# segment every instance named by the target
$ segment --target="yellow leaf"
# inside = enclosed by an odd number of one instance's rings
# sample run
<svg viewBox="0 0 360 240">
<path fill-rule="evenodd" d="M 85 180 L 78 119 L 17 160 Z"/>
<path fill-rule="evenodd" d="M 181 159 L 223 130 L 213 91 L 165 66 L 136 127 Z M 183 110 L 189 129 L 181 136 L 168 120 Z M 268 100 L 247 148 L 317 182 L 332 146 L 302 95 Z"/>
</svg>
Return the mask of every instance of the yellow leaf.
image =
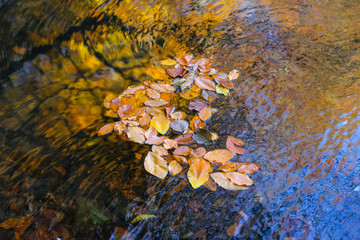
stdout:
<svg viewBox="0 0 360 240">
<path fill-rule="evenodd" d="M 226 149 L 216 149 L 214 150 L 209 152 L 205 154 L 204 159 L 205 159 L 211 162 L 215 162 L 224 163 L 228 161 L 233 158 L 236 154 Z"/>
<path fill-rule="evenodd" d="M 174 160 L 170 162 L 169 166 L 169 170 L 170 174 L 174 176 L 176 175 L 182 171 L 182 166 L 175 160 Z"/>
<path fill-rule="evenodd" d="M 176 65 L 178 63 L 174 60 L 170 59 L 164 59 L 166 60 L 162 60 L 160 63 L 160 64 L 168 66 L 172 65 Z"/>
<path fill-rule="evenodd" d="M 142 128 L 138 127 L 129 127 L 128 130 L 127 135 L 130 140 L 137 143 L 143 144 L 145 140 L 145 132 Z"/>
<path fill-rule="evenodd" d="M 146 171 L 153 175 L 162 179 L 164 179 L 166 176 L 168 172 L 168 168 L 167 163 L 164 159 L 157 154 L 153 152 L 148 152 L 147 156 L 145 157 L 144 166 Z"/>
<path fill-rule="evenodd" d="M 147 219 L 156 217 L 155 215 L 147 214 L 142 214 L 134 218 L 131 222 L 131 223 L 135 223 L 140 221 L 145 220 Z"/>
<path fill-rule="evenodd" d="M 216 92 L 219 94 L 224 94 L 222 95 L 227 96 L 229 93 L 229 89 L 227 88 L 222 87 L 219 85 L 217 85 L 216 88 Z"/>
<path fill-rule="evenodd" d="M 190 166 L 188 173 L 188 178 L 191 185 L 194 189 L 198 188 L 199 187 L 205 183 L 209 178 L 209 174 L 212 170 L 210 166 L 210 163 L 206 161 L 201 158 L 197 158 L 192 160 Z"/>
<path fill-rule="evenodd" d="M 170 122 L 164 115 L 160 114 L 155 116 L 154 116 L 151 121 L 150 124 L 151 128 L 153 125 L 157 131 L 158 132 L 163 135 L 167 133 L 170 127 Z"/>
<path fill-rule="evenodd" d="M 167 80 L 169 77 L 166 72 L 163 68 L 156 66 L 158 67 L 151 67 L 146 70 L 146 74 L 155 79 L 160 80 Z"/>
<path fill-rule="evenodd" d="M 210 174 L 211 177 L 217 184 L 225 189 L 230 190 L 244 190 L 248 188 L 234 184 L 227 176 L 227 173 L 219 172 L 217 172 L 215 173 Z"/>
</svg>

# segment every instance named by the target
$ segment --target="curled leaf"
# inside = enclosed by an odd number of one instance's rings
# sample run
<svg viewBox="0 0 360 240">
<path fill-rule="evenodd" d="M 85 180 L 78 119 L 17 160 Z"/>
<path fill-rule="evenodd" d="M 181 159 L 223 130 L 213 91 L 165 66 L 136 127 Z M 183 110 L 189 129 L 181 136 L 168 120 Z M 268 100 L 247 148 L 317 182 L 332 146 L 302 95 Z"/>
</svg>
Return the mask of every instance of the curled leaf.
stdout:
<svg viewBox="0 0 360 240">
<path fill-rule="evenodd" d="M 116 122 L 114 126 L 114 130 L 116 134 L 120 135 L 127 129 L 126 125 L 122 122 Z"/>
<path fill-rule="evenodd" d="M 232 70 L 231 72 L 230 70 L 229 77 L 228 75 L 230 81 L 237 79 L 239 76 L 239 70 Z"/>
<path fill-rule="evenodd" d="M 224 172 L 231 172 L 235 171 L 242 165 L 244 164 L 242 163 L 236 163 L 232 162 L 228 162 L 224 164 L 217 169 L 218 170 L 220 170 Z"/>
<path fill-rule="evenodd" d="M 224 163 L 228 161 L 234 157 L 235 155 L 236 154 L 226 149 L 216 149 L 214 150 L 209 152 L 204 155 L 204 159 L 205 159 L 211 162 L 215 162 Z"/>
<path fill-rule="evenodd" d="M 180 68 L 168 69 L 166 71 L 170 76 L 174 78 L 179 77 L 183 77 L 185 73 L 186 75 L 187 71 L 185 68 L 181 67 Z"/>
<path fill-rule="evenodd" d="M 147 156 L 145 157 L 144 166 L 146 171 L 153 175 L 162 179 L 164 179 L 166 176 L 168 172 L 168 168 L 167 163 L 164 159 L 157 154 L 153 152 L 148 152 Z"/>
<path fill-rule="evenodd" d="M 234 89 L 233 83 L 228 79 L 216 78 L 215 77 L 215 81 L 223 87 L 229 89 Z"/>
<path fill-rule="evenodd" d="M 144 220 L 156 217 L 155 215 L 149 214 L 142 214 L 134 218 L 131 222 L 132 223 L 134 223 Z"/>
<path fill-rule="evenodd" d="M 209 104 L 207 102 L 201 101 L 195 100 L 197 101 L 190 102 L 188 106 L 189 109 L 192 110 L 200 111 L 200 109 L 201 109 L 208 106 Z"/>
</svg>

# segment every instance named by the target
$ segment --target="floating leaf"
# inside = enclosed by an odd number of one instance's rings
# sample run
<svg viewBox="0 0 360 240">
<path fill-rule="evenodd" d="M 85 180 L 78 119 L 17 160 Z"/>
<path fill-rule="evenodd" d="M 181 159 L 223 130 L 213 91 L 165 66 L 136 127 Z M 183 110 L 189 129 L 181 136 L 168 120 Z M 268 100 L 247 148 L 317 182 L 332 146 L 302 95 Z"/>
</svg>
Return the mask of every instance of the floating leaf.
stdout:
<svg viewBox="0 0 360 240">
<path fill-rule="evenodd" d="M 189 126 L 189 123 L 187 121 L 183 120 L 174 120 L 170 125 L 171 129 L 177 132 L 183 132 L 187 130 Z"/>
<path fill-rule="evenodd" d="M 144 116 L 139 118 L 139 123 L 141 127 L 146 126 L 150 123 L 151 119 L 151 116 L 148 114 L 146 112 Z"/>
<path fill-rule="evenodd" d="M 199 147 L 195 149 L 190 153 L 190 157 L 195 158 L 202 158 L 206 153 L 206 149 L 203 147 Z"/>
<path fill-rule="evenodd" d="M 197 101 L 190 102 L 188 106 L 189 109 L 192 110 L 200 111 L 200 109 L 201 109 L 208 106 L 209 104 L 207 102 L 201 101 L 195 100 Z"/>
<path fill-rule="evenodd" d="M 193 134 L 191 133 L 186 133 L 186 134 L 178 136 L 179 137 L 175 138 L 175 142 L 176 140 L 178 144 L 191 144 L 196 142 L 192 139 Z"/>
<path fill-rule="evenodd" d="M 144 103 L 146 105 L 152 107 L 158 107 L 163 106 L 169 103 L 169 102 L 162 99 L 159 99 L 155 100 L 149 100 Z"/>
<path fill-rule="evenodd" d="M 236 154 L 226 149 L 216 149 L 214 150 L 209 152 L 205 154 L 204 159 L 205 159 L 211 162 L 215 162 L 224 163 L 228 161 L 234 157 L 235 155 Z"/>
<path fill-rule="evenodd" d="M 113 128 L 116 134 L 120 135 L 127 129 L 126 125 L 122 122 L 117 122 L 114 124 L 114 128 Z"/>
<path fill-rule="evenodd" d="M 117 113 L 120 118 L 122 118 L 129 115 L 128 111 L 134 110 L 133 106 L 130 104 L 124 104 L 122 105 L 118 108 Z"/>
<path fill-rule="evenodd" d="M 124 95 L 133 95 L 136 91 L 140 90 L 145 89 L 145 86 L 141 85 L 133 87 L 131 87 L 130 86 L 121 94 Z"/>
<path fill-rule="evenodd" d="M 242 163 L 236 163 L 232 162 L 228 162 L 224 164 L 217 169 L 218 170 L 220 170 L 224 172 L 231 172 L 235 171 L 242 165 L 244 164 Z"/>
<path fill-rule="evenodd" d="M 160 64 L 168 66 L 172 65 L 176 65 L 178 63 L 174 60 L 170 59 L 164 59 L 166 60 L 162 60 L 160 63 Z"/>
<path fill-rule="evenodd" d="M 223 94 L 221 95 L 227 96 L 229 93 L 229 89 L 227 88 L 225 88 L 219 85 L 216 86 L 216 92 L 219 94 Z"/>
<path fill-rule="evenodd" d="M 182 92 L 190 87 L 194 81 L 195 75 L 197 71 L 197 66 L 195 66 L 192 71 L 190 71 L 185 77 L 184 76 L 185 80 L 180 86 L 180 88 L 181 92 Z"/>
<path fill-rule="evenodd" d="M 128 130 L 127 135 L 130 140 L 137 143 L 143 144 L 145 140 L 145 132 L 142 128 L 138 127 L 129 127 Z"/>
<path fill-rule="evenodd" d="M 111 124 L 107 124 L 102 127 L 98 130 L 98 136 L 103 136 L 109 134 L 113 131 L 114 127 L 115 124 L 113 123 L 109 123 Z"/>
<path fill-rule="evenodd" d="M 165 141 L 164 139 L 164 143 L 163 145 L 165 149 L 173 149 L 178 147 L 177 141 L 170 139 L 166 139 Z"/>
<path fill-rule="evenodd" d="M 169 78 L 167 74 L 166 75 L 166 71 L 162 68 L 157 66 L 155 67 L 151 67 L 147 69 L 146 70 L 146 74 L 153 78 L 153 79 L 162 80 L 167 80 Z"/>
<path fill-rule="evenodd" d="M 168 168 L 169 168 L 169 170 L 170 174 L 174 176 L 181 172 L 182 171 L 182 167 L 177 161 L 173 160 L 174 161 L 171 161 Z"/>
<path fill-rule="evenodd" d="M 145 143 L 146 144 L 152 145 L 156 144 L 154 145 L 159 145 L 163 143 L 167 138 L 168 140 L 168 137 L 166 136 L 161 136 L 163 137 L 154 136 L 156 137 L 152 137 L 146 140 Z"/>
<path fill-rule="evenodd" d="M 179 77 L 183 77 L 185 73 L 186 74 L 188 72 L 185 68 L 181 67 L 180 68 L 168 69 L 166 71 L 170 76 L 174 78 Z"/>
<path fill-rule="evenodd" d="M 172 119 L 178 120 L 182 120 L 186 118 L 186 114 L 184 112 L 178 111 L 176 112 L 175 112 L 171 114 L 170 115 Z"/>
<path fill-rule="evenodd" d="M 238 154 L 243 154 L 244 150 L 244 148 L 238 146 L 244 146 L 244 143 L 239 139 L 229 136 L 228 135 L 226 142 L 226 148 L 231 151 Z"/>
<path fill-rule="evenodd" d="M 134 218 L 131 222 L 132 223 L 134 223 L 144 220 L 156 217 L 155 215 L 147 214 L 142 214 Z"/>
<path fill-rule="evenodd" d="M 249 177 L 248 175 L 239 173 L 240 172 L 228 172 L 230 173 L 226 173 L 228 178 L 235 184 L 238 185 L 244 185 L 249 186 L 253 184 L 253 182 Z"/>
<path fill-rule="evenodd" d="M 214 91 L 216 90 L 216 85 L 214 81 L 209 77 L 203 76 L 198 76 L 200 77 L 195 77 L 195 83 L 199 88 L 207 90 Z"/>
<path fill-rule="evenodd" d="M 193 159 L 191 162 L 189 170 L 187 175 L 190 183 L 193 188 L 195 189 L 199 187 L 205 183 L 209 178 L 209 174 L 212 170 L 210 166 L 210 163 L 200 158 L 197 159 Z"/>
<path fill-rule="evenodd" d="M 228 79 L 215 78 L 215 81 L 223 87 L 229 89 L 234 89 L 233 83 Z"/>
<path fill-rule="evenodd" d="M 163 179 L 165 178 L 168 172 L 168 168 L 167 163 L 164 159 L 157 154 L 152 152 L 148 152 L 147 156 L 145 158 L 144 164 L 145 170 L 151 174 L 160 178 Z"/>
<path fill-rule="evenodd" d="M 188 62 L 185 58 L 186 57 L 180 57 L 176 59 L 177 62 L 184 66 L 185 66 L 189 63 Z"/>
<path fill-rule="evenodd" d="M 192 85 L 191 87 L 183 92 L 180 93 L 180 96 L 185 99 L 190 100 L 195 98 L 201 95 L 201 89 L 196 86 L 197 85 Z"/>
<path fill-rule="evenodd" d="M 215 92 L 203 90 L 202 93 L 202 97 L 206 100 L 210 102 L 214 100 L 218 97 Z"/>
<path fill-rule="evenodd" d="M 151 88 L 161 93 L 171 93 L 176 91 L 176 89 L 172 86 L 168 84 L 151 84 L 150 87 Z"/>
<path fill-rule="evenodd" d="M 203 121 L 205 122 L 209 120 L 210 119 L 212 114 L 211 113 L 210 109 L 207 107 L 205 107 L 201 109 L 200 110 L 198 114 L 199 118 Z"/>
<path fill-rule="evenodd" d="M 175 78 L 173 82 L 172 81 L 171 85 L 177 87 L 181 87 L 179 86 L 187 80 L 184 78 Z"/>
<path fill-rule="evenodd" d="M 160 114 L 153 117 L 150 123 L 150 126 L 154 126 L 157 131 L 161 134 L 163 135 L 166 134 L 170 127 L 170 122 L 164 115 Z"/>
<path fill-rule="evenodd" d="M 173 151 L 174 156 L 175 155 L 181 155 L 185 156 L 189 155 L 189 153 L 193 150 L 187 146 L 182 146 L 177 148 Z"/>
<path fill-rule="evenodd" d="M 168 155 L 168 151 L 163 147 L 161 146 L 153 145 L 152 148 L 152 152 L 153 152 L 159 155 L 159 156 Z"/>
<path fill-rule="evenodd" d="M 192 130 L 196 130 L 198 128 L 204 128 L 206 125 L 206 123 L 199 118 L 200 117 L 196 115 L 196 116 L 193 117 L 190 122 L 190 127 Z"/>
<path fill-rule="evenodd" d="M 230 190 L 244 190 L 248 188 L 234 184 L 227 176 L 227 173 L 219 172 L 217 172 L 215 173 L 210 174 L 211 178 L 220 186 L 225 189 Z"/>
<path fill-rule="evenodd" d="M 237 170 L 241 173 L 252 174 L 260 169 L 261 168 L 257 165 L 253 163 L 248 164 L 244 165 L 243 165 L 238 168 Z"/>
<path fill-rule="evenodd" d="M 147 91 L 147 94 L 150 98 L 155 99 L 160 99 L 160 93 L 153 89 L 149 88 L 145 91 Z"/>
<path fill-rule="evenodd" d="M 149 139 L 158 135 L 156 134 L 158 133 L 154 127 L 150 127 L 149 129 L 145 131 L 145 135 L 146 139 Z"/>
</svg>

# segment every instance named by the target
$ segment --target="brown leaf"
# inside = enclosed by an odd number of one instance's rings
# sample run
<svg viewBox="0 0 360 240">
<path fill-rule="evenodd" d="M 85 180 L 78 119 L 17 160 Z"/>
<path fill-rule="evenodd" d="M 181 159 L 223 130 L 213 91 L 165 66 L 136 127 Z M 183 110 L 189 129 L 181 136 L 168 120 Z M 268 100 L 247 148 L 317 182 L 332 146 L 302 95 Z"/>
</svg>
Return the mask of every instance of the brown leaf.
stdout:
<svg viewBox="0 0 360 240">
<path fill-rule="evenodd" d="M 210 163 L 200 158 L 196 159 L 193 159 L 190 164 L 190 167 L 188 173 L 188 178 L 191 185 L 194 189 L 198 188 L 199 187 L 205 183 L 209 178 L 209 174 L 212 170 L 210 166 Z"/>
<path fill-rule="evenodd" d="M 173 149 L 178 147 L 178 145 L 176 141 L 171 139 L 166 139 L 165 138 L 164 143 L 163 145 L 165 149 Z"/>
<path fill-rule="evenodd" d="M 200 109 L 201 109 L 208 106 L 209 104 L 206 102 L 195 100 L 197 101 L 190 102 L 188 106 L 189 109 L 192 110 L 200 111 Z"/>
<path fill-rule="evenodd" d="M 189 155 L 189 153 L 193 150 L 187 146 L 181 146 L 177 148 L 173 151 L 174 156 L 175 155 L 180 155 L 185 156 Z"/>
<path fill-rule="evenodd" d="M 235 153 L 239 154 L 243 154 L 244 150 L 244 148 L 238 146 L 244 146 L 244 143 L 239 139 L 229 136 L 228 135 L 226 142 L 226 148 Z"/>
<path fill-rule="evenodd" d="M 114 127 L 115 124 L 113 123 L 109 123 L 111 124 L 107 124 L 102 127 L 98 130 L 98 136 L 103 136 L 109 134 L 113 131 Z"/>
<path fill-rule="evenodd" d="M 181 67 L 180 68 L 168 69 L 166 71 L 170 76 L 174 78 L 178 77 L 182 77 L 189 71 L 185 69 L 186 68 Z"/>
<path fill-rule="evenodd" d="M 169 102 L 162 99 L 159 99 L 155 100 L 149 100 L 144 103 L 146 105 L 152 107 L 158 107 L 163 106 L 169 103 Z"/>
<path fill-rule="evenodd" d="M 210 109 L 207 107 L 205 107 L 201 109 L 200 110 L 198 114 L 199 118 L 203 121 L 205 122 L 210 119 L 212 114 L 211 113 Z"/>
<path fill-rule="evenodd" d="M 123 95 L 133 95 L 136 91 L 140 90 L 145 89 L 145 86 L 141 85 L 133 87 L 129 86 L 122 94 Z"/>
<path fill-rule="evenodd" d="M 190 133 L 186 133 L 186 134 L 178 136 L 179 137 L 175 138 L 175 141 L 179 144 L 191 144 L 196 142 L 192 139 L 192 135 L 194 134 Z"/>
<path fill-rule="evenodd" d="M 153 89 L 149 88 L 145 91 L 147 91 L 147 94 L 150 98 L 155 99 L 160 99 L 160 93 Z"/>
<path fill-rule="evenodd" d="M 176 58 L 176 61 L 182 65 L 184 66 L 188 65 L 188 61 L 184 58 L 186 57 L 178 57 L 180 58 Z"/>
<path fill-rule="evenodd" d="M 142 128 L 138 127 L 129 127 L 128 130 L 127 135 L 130 140 L 137 143 L 143 144 L 145 141 L 145 132 Z"/>
<path fill-rule="evenodd" d="M 253 163 L 249 163 L 251 164 L 248 164 L 240 166 L 237 170 L 241 173 L 252 174 L 260 169 L 261 167 Z"/>
<path fill-rule="evenodd" d="M 174 176 L 181 172 L 182 171 L 182 167 L 176 160 L 172 160 L 174 161 L 171 161 L 168 168 L 169 168 L 169 170 L 170 174 Z"/>
<path fill-rule="evenodd" d="M 114 129 L 115 133 L 119 135 L 120 135 L 127 129 L 126 125 L 122 122 L 116 122 L 113 129 Z"/>
<path fill-rule="evenodd" d="M 176 89 L 172 86 L 168 84 L 151 84 L 150 87 L 151 88 L 161 93 L 171 93 L 176 91 Z"/>
<path fill-rule="evenodd" d="M 200 77 L 195 77 L 195 83 L 199 88 L 207 90 L 214 91 L 216 90 L 216 86 L 214 81 L 209 77 L 205 76 L 198 76 Z"/>
<path fill-rule="evenodd" d="M 235 155 L 236 154 L 226 149 L 216 149 L 214 150 L 209 152 L 205 154 L 204 159 L 205 159 L 211 162 L 215 162 L 224 163 L 228 161 L 234 157 Z"/>
<path fill-rule="evenodd" d="M 233 83 L 230 80 L 226 79 L 219 78 L 215 78 L 215 81 L 220 85 L 228 89 L 234 89 Z"/>
<path fill-rule="evenodd" d="M 11 229 L 15 228 L 15 238 L 18 240 L 22 239 L 21 236 L 21 234 L 36 220 L 32 217 L 28 216 L 23 216 L 25 217 L 17 218 L 11 218 L 2 223 L 0 223 L 0 227 L 4 228 L 5 229 Z"/>
<path fill-rule="evenodd" d="M 160 178 L 163 179 L 165 178 L 168 172 L 168 168 L 167 163 L 164 159 L 157 154 L 152 152 L 148 152 L 147 156 L 145 158 L 144 164 L 145 170 L 151 174 Z"/>
<path fill-rule="evenodd" d="M 214 192 L 217 190 L 217 185 L 214 181 L 214 180 L 210 178 L 204 183 L 204 187 L 205 187 Z"/>
</svg>

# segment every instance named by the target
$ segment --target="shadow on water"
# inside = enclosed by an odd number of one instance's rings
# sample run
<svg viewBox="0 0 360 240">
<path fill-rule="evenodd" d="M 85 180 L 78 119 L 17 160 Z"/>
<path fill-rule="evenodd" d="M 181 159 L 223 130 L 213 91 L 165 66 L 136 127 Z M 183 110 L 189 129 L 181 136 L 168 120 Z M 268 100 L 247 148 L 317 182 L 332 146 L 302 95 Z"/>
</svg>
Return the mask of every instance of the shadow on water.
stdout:
<svg viewBox="0 0 360 240">
<path fill-rule="evenodd" d="M 360 18 L 357 13 L 360 9 L 359 1 L 274 1 L 270 0 L 244 1 L 67 1 L 4 1 L 0 3 L 1 27 L 0 68 L 1 72 L 0 115 L 0 221 L 23 216 L 33 216 L 36 221 L 23 233 L 24 239 L 127 239 L 289 239 L 356 239 L 360 233 L 359 214 L 360 169 L 359 142 L 359 110 Z M 208 125 L 209 129 L 218 133 L 221 140 L 230 135 L 243 139 L 246 144 L 246 150 L 240 161 L 257 163 L 263 167 L 253 178 L 256 184 L 246 191 L 232 192 L 222 189 L 213 192 L 203 187 L 193 191 L 186 178 L 186 170 L 178 176 L 160 180 L 149 175 L 143 168 L 143 155 L 149 148 L 126 142 L 114 135 L 97 137 L 97 129 L 105 123 L 114 121 L 114 117 L 101 105 L 105 96 L 115 96 L 128 86 L 148 79 L 144 70 L 161 59 L 180 55 L 185 52 L 192 52 L 212 59 L 217 68 L 225 72 L 236 68 L 241 71 L 241 77 L 235 82 L 236 88 L 228 99 L 216 107 L 220 110 Z M 142 214 L 154 214 L 153 218 L 131 224 L 132 219 Z M 15 231 L 0 229 L 1 238 L 11 238 Z M 225 142 L 219 141 L 216 147 L 223 147 Z"/>
</svg>

